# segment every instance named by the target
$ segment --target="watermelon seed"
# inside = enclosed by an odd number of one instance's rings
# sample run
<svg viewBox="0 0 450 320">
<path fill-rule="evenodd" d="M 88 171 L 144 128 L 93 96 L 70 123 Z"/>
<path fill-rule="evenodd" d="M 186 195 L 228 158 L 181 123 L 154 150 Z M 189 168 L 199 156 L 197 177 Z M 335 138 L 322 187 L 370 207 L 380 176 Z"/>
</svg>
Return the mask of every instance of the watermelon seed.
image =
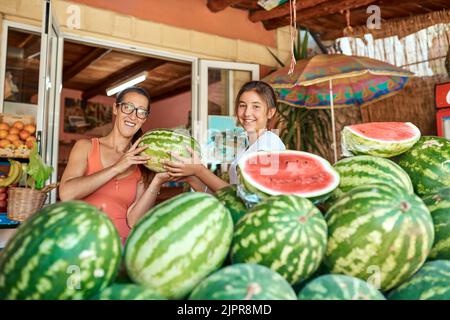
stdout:
<svg viewBox="0 0 450 320">
<path fill-rule="evenodd" d="M 298 217 L 300 218 L 298 219 L 300 223 L 306 223 L 307 219 L 307 217 L 305 216 L 300 216 L 302 217 Z"/>
<path fill-rule="evenodd" d="M 406 211 L 410 210 L 411 206 L 408 202 L 404 201 L 402 201 L 401 204 L 401 208 L 402 212 L 408 212 Z"/>
<path fill-rule="evenodd" d="M 252 283 L 248 286 L 247 290 L 247 294 L 245 298 L 242 300 L 248 300 L 252 299 L 253 296 L 260 293 L 262 290 L 261 286 L 257 283 Z"/>
</svg>

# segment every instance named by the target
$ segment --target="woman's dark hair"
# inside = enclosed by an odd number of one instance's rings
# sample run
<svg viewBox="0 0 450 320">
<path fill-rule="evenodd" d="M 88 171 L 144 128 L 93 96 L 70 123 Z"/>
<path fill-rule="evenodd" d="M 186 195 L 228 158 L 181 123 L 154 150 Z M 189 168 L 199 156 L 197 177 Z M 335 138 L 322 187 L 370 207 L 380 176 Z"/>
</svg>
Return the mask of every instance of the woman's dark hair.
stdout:
<svg viewBox="0 0 450 320">
<path fill-rule="evenodd" d="M 122 102 L 124 98 L 127 93 L 136 93 L 146 97 L 148 101 L 148 107 L 150 108 L 151 99 L 150 96 L 149 92 L 144 88 L 135 86 L 133 86 L 125 89 L 118 93 L 116 97 L 116 103 L 118 103 Z"/>
<path fill-rule="evenodd" d="M 150 112 L 150 104 L 151 100 L 149 92 L 145 88 L 134 86 L 127 88 L 120 92 L 116 97 L 116 103 L 122 102 L 124 98 L 127 93 L 136 93 L 146 97 L 148 101 L 148 109 Z M 138 165 L 142 175 L 142 180 L 146 188 L 148 187 L 154 177 L 154 173 L 149 170 L 142 165 Z M 139 129 L 134 135 L 131 140 L 131 143 L 134 144 L 144 133 L 142 129 Z"/>
</svg>

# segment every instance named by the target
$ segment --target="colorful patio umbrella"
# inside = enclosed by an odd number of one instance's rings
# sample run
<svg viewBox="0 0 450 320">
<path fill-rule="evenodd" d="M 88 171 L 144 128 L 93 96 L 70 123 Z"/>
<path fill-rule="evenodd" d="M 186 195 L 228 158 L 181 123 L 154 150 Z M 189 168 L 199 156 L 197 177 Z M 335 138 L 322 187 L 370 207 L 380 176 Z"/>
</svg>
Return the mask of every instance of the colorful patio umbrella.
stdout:
<svg viewBox="0 0 450 320">
<path fill-rule="evenodd" d="M 273 86 L 279 94 L 279 101 L 295 107 L 314 108 L 331 108 L 334 155 L 335 161 L 337 161 L 337 152 L 335 126 L 334 107 L 362 106 L 393 95 L 403 88 L 413 73 L 387 63 L 366 57 L 351 56 L 336 54 L 318 55 L 308 59 L 298 61 L 292 74 L 288 75 L 288 67 L 283 68 L 262 79 Z"/>
</svg>

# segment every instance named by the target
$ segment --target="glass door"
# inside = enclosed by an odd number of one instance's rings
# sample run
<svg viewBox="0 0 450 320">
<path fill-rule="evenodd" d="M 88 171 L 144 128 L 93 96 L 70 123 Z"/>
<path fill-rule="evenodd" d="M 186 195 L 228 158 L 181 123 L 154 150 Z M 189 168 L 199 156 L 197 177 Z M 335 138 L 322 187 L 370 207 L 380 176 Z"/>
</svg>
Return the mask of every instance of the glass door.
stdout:
<svg viewBox="0 0 450 320">
<path fill-rule="evenodd" d="M 208 163 L 213 171 L 217 169 L 219 170 L 218 174 L 226 180 L 226 175 L 227 167 L 234 158 L 236 154 L 245 142 L 245 136 L 242 129 L 237 126 L 234 109 L 235 98 L 239 90 L 243 84 L 251 80 L 259 80 L 259 65 L 255 64 L 251 64 L 205 60 L 199 60 L 199 91 L 197 123 L 195 127 L 198 129 L 194 133 L 195 138 L 202 144 L 204 152 L 203 156 L 204 160 Z"/>
<path fill-rule="evenodd" d="M 60 101 L 63 46 L 63 40 L 60 34 L 58 24 L 52 13 L 52 8 L 50 0 L 44 0 L 43 19 L 41 34 L 41 54 L 39 78 L 39 99 L 37 117 L 37 135 L 39 150 L 42 157 L 46 164 L 52 166 L 54 169 L 51 177 L 49 183 L 53 183 L 57 182 L 58 135 L 59 127 L 59 117 Z M 56 201 L 56 191 L 54 189 L 47 199 L 51 203 Z"/>
</svg>

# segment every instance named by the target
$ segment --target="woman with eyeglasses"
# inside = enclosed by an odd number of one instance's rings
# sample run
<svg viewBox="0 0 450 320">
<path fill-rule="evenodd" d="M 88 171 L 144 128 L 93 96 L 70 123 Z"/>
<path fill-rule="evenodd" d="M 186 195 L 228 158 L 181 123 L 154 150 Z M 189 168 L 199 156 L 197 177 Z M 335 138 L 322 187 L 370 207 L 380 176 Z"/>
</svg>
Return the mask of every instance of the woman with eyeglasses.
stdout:
<svg viewBox="0 0 450 320">
<path fill-rule="evenodd" d="M 112 131 L 102 138 L 84 139 L 77 141 L 71 151 L 66 168 L 62 177 L 59 190 L 59 195 L 62 201 L 75 200 L 82 200 L 103 210 L 112 219 L 124 244 L 130 230 L 138 221 L 154 204 L 162 184 L 173 179 L 166 173 L 153 174 L 148 170 L 139 168 L 150 158 L 139 154 L 147 147 L 137 147 L 142 133 L 141 127 L 145 123 L 150 111 L 150 96 L 145 89 L 138 87 L 130 87 L 118 94 L 113 107 L 113 113 L 115 117 Z"/>
</svg>

